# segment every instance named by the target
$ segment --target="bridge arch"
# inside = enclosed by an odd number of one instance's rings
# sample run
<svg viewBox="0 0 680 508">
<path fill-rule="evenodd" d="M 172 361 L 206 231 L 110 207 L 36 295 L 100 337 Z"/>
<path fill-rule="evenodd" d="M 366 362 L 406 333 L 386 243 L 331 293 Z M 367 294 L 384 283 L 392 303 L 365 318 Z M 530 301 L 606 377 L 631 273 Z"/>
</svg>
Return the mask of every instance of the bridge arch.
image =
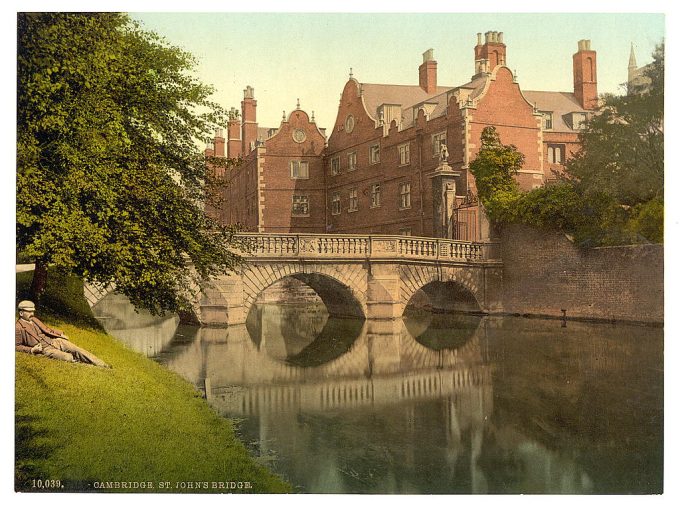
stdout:
<svg viewBox="0 0 680 508">
<path fill-rule="evenodd" d="M 354 317 L 363 319 L 367 316 L 365 291 L 362 291 L 362 280 L 365 289 L 365 277 L 357 267 L 339 267 L 331 265 L 316 265 L 310 266 L 295 264 L 283 266 L 276 266 L 252 264 L 243 272 L 244 284 L 244 309 L 246 316 L 262 292 L 277 282 L 287 277 L 291 277 L 302 282 L 314 290 L 326 307 L 331 316 L 340 317 Z"/>
<path fill-rule="evenodd" d="M 485 312 L 485 302 L 483 288 L 483 279 L 480 281 L 480 274 L 464 267 L 453 267 L 445 268 L 434 266 L 407 266 L 402 270 L 400 298 L 404 311 L 411 305 L 429 306 L 434 310 L 453 312 L 457 311 L 468 312 Z"/>
</svg>

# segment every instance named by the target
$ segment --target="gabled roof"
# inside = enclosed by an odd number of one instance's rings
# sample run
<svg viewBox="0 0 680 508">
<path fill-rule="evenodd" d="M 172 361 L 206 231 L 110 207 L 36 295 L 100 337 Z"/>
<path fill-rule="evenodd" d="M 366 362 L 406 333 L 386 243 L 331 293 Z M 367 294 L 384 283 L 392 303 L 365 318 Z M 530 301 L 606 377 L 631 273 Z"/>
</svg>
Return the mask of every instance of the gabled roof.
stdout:
<svg viewBox="0 0 680 508">
<path fill-rule="evenodd" d="M 458 89 L 470 89 L 470 99 L 475 99 L 483 92 L 489 75 L 485 74 L 476 76 L 468 83 L 455 87 L 442 86 L 437 88 L 435 94 L 427 94 L 420 86 L 412 85 L 397 85 L 360 83 L 366 109 L 374 119 L 379 120 L 378 108 L 384 104 L 395 104 L 401 106 L 401 127 L 406 128 L 414 124 L 413 108 L 422 104 L 429 104 L 434 105 L 430 113 L 430 118 L 435 118 L 445 114 L 451 92 Z M 569 92 L 534 91 L 522 91 L 525 97 L 531 104 L 535 104 L 538 110 L 553 112 L 553 132 L 575 132 L 567 115 L 576 112 L 589 112 L 581 106 L 573 93 Z"/>
<path fill-rule="evenodd" d="M 475 99 L 483 90 L 489 75 L 482 75 L 476 77 L 471 81 L 463 85 L 455 87 L 447 86 L 438 86 L 434 94 L 428 94 L 420 86 L 412 85 L 396 85 L 361 83 L 360 86 L 362 91 L 364 103 L 368 112 L 374 119 L 379 120 L 378 108 L 384 104 L 395 104 L 401 106 L 401 124 L 403 129 L 414 124 L 413 108 L 420 105 L 427 104 L 434 105 L 430 115 L 430 119 L 445 115 L 451 91 L 458 89 L 471 89 L 470 98 Z"/>
<path fill-rule="evenodd" d="M 539 111 L 553 112 L 553 126 L 552 131 L 559 132 L 575 132 L 571 125 L 565 122 L 565 116 L 574 112 L 589 112 L 581 106 L 573 93 L 567 92 L 531 91 L 523 91 L 524 95 L 530 103 L 535 104 Z"/>
<path fill-rule="evenodd" d="M 361 83 L 360 85 L 363 96 L 364 103 L 369 114 L 375 119 L 379 120 L 378 109 L 382 104 L 393 104 L 400 105 L 402 110 L 402 125 L 409 125 L 412 121 L 412 117 L 409 122 L 403 115 L 406 113 L 411 116 L 411 108 L 416 104 L 428 101 L 442 94 L 451 89 L 451 87 L 437 87 L 435 94 L 429 94 L 423 90 L 420 86 L 414 85 L 399 85 L 379 84 Z"/>
</svg>

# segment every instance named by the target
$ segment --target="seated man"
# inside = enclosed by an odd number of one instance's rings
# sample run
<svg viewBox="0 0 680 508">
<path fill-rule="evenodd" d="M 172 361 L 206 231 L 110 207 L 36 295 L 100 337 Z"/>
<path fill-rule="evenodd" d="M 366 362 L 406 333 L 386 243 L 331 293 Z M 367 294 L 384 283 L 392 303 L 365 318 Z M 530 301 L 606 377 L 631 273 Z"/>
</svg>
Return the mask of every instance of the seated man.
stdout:
<svg viewBox="0 0 680 508">
<path fill-rule="evenodd" d="M 23 301 L 18 304 L 19 316 L 15 326 L 15 350 L 35 354 L 41 354 L 48 357 L 70 362 L 80 362 L 87 363 L 102 367 L 110 368 L 110 366 L 92 354 L 70 342 L 61 331 L 49 328 L 34 316 L 36 306 L 30 301 Z"/>
</svg>

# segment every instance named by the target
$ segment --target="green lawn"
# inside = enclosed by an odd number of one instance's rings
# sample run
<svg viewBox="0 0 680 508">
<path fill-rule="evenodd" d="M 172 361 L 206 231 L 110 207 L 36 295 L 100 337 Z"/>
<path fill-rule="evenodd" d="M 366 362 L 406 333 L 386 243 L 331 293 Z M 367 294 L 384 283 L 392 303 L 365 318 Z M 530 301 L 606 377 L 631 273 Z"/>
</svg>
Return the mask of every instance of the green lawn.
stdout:
<svg viewBox="0 0 680 508">
<path fill-rule="evenodd" d="M 49 325 L 63 330 L 73 342 L 91 351 L 112 366 L 111 370 L 83 364 L 72 364 L 16 352 L 16 491 L 40 491 L 38 480 L 60 480 L 61 487 L 51 483 L 48 491 L 169 492 L 290 492 L 290 486 L 264 468 L 256 464 L 235 436 L 232 422 L 217 415 L 192 385 L 144 356 L 130 350 L 95 326 L 85 324 L 86 317 L 67 319 L 39 309 L 37 314 Z M 154 488 L 98 488 L 105 482 L 151 482 Z M 187 482 L 202 482 L 199 490 L 189 486 Z M 161 482 L 169 482 L 169 487 L 161 486 Z"/>
</svg>

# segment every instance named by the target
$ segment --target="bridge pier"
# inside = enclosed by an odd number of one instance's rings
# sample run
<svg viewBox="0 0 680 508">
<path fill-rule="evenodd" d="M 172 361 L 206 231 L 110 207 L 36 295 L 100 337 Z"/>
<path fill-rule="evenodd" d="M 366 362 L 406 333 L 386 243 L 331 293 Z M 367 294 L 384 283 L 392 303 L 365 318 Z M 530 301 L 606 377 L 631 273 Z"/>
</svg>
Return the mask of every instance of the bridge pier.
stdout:
<svg viewBox="0 0 680 508">
<path fill-rule="evenodd" d="M 401 278 L 398 265 L 394 264 L 370 263 L 367 283 L 367 312 L 371 319 L 394 319 L 402 316 L 404 308 L 400 300 L 401 284 Z"/>
</svg>

